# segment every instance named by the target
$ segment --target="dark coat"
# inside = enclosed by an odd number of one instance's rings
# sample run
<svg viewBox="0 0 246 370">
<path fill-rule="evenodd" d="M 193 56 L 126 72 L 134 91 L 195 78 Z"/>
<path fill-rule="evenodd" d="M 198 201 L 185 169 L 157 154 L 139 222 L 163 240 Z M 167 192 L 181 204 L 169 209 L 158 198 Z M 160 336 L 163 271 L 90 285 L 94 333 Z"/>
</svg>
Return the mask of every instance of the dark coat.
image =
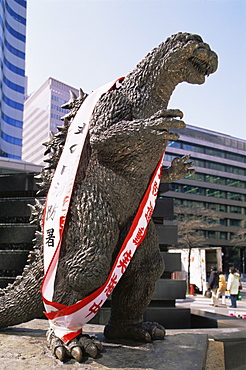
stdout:
<svg viewBox="0 0 246 370">
<path fill-rule="evenodd" d="M 214 289 L 218 288 L 219 282 L 219 276 L 218 271 L 212 271 L 210 275 L 209 283 L 209 287 L 212 289 Z"/>
</svg>

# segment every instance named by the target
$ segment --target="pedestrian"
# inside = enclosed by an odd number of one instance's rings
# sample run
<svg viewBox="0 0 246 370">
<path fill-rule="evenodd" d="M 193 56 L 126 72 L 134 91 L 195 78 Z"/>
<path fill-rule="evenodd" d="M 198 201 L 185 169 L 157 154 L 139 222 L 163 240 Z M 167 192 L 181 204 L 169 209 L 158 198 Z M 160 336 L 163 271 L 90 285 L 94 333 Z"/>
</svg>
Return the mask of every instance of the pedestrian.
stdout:
<svg viewBox="0 0 246 370">
<path fill-rule="evenodd" d="M 219 273 L 219 284 L 218 293 L 218 297 L 222 296 L 222 305 L 226 305 L 226 299 L 225 295 L 227 287 L 226 283 L 226 279 L 225 276 L 221 270 Z"/>
<path fill-rule="evenodd" d="M 229 271 L 229 273 L 227 285 L 227 290 L 228 290 L 230 294 L 231 304 L 230 308 L 237 308 L 237 302 L 236 302 L 239 289 L 239 280 L 238 275 L 236 272 L 235 268 L 231 268 Z"/>
<path fill-rule="evenodd" d="M 212 266 L 211 268 L 211 272 L 209 280 L 208 286 L 211 290 L 212 294 L 211 301 L 210 305 L 217 307 L 218 305 L 218 293 L 219 279 L 219 275 L 216 266 Z"/>
</svg>

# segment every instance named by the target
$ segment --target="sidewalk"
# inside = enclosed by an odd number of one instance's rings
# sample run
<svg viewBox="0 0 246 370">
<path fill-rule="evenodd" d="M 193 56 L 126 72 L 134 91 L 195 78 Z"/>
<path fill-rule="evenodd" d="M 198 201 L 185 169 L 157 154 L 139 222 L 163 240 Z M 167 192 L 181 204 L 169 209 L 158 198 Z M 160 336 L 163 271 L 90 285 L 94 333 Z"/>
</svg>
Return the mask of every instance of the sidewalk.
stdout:
<svg viewBox="0 0 246 370">
<path fill-rule="evenodd" d="M 221 297 L 219 300 L 218 307 L 210 306 L 211 300 L 200 294 L 194 295 L 187 295 L 185 299 L 176 299 L 176 307 L 189 307 L 191 310 L 191 312 L 197 310 L 220 315 L 242 317 L 245 315 L 245 326 L 246 324 L 246 282 L 242 282 L 243 289 L 241 290 L 242 300 L 237 301 L 237 308 L 230 308 L 231 302 L 230 298 L 226 298 L 226 306 L 221 304 Z"/>
</svg>

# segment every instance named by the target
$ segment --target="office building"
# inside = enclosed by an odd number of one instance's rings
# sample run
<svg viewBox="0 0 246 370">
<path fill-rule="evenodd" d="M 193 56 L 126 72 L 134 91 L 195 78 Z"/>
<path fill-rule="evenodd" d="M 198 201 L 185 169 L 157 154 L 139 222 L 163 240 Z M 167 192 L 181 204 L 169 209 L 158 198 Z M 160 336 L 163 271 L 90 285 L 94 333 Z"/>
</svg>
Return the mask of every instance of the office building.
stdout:
<svg viewBox="0 0 246 370">
<path fill-rule="evenodd" d="M 174 205 L 178 206 L 206 208 L 217 211 L 221 217 L 219 222 L 211 229 L 204 231 L 209 243 L 209 248 L 221 249 L 223 266 L 224 271 L 227 272 L 230 266 L 235 265 L 245 272 L 245 255 L 244 248 L 238 248 L 232 245 L 231 241 L 233 234 L 240 226 L 240 221 L 246 218 L 246 140 L 244 140 L 216 132 L 188 125 L 187 127 L 177 131 L 180 135 L 179 141 L 173 142 L 169 142 L 165 158 L 164 165 L 168 167 L 173 158 L 177 156 L 181 157 L 190 153 L 196 173 L 176 182 L 172 183 L 168 192 L 163 195 L 174 198 Z"/>
<path fill-rule="evenodd" d="M 74 92 L 78 97 L 78 90 L 52 78 L 49 78 L 42 86 L 25 101 L 23 132 L 23 138 L 22 159 L 25 161 L 34 163 L 40 165 L 44 165 L 44 153 L 45 147 L 41 144 L 50 140 L 50 132 L 57 133 L 57 127 L 62 125 L 61 117 L 62 117 L 69 111 L 61 108 L 61 105 L 70 100 L 70 90 Z"/>
<path fill-rule="evenodd" d="M 1 66 L 0 71 L 0 156 L 15 159 L 21 159 L 23 114 L 25 87 L 25 54 L 26 32 L 26 0 L 0 0 L 0 41 L 1 45 L 0 52 L 0 62 Z"/>
</svg>

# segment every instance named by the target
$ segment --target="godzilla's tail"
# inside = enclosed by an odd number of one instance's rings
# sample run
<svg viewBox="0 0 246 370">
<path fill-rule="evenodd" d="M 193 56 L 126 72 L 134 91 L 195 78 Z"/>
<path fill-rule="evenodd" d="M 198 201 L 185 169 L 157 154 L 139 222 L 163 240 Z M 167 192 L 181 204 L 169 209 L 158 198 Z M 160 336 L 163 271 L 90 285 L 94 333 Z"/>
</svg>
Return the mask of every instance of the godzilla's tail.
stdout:
<svg viewBox="0 0 246 370">
<path fill-rule="evenodd" d="M 0 289 L 0 328 L 19 324 L 41 316 L 43 312 L 43 306 L 40 291 L 41 282 L 43 277 L 43 264 L 40 244 L 38 239 L 42 239 L 40 233 L 36 233 L 35 248 L 29 255 L 27 264 L 24 269 L 22 275 L 17 277 L 14 283 L 9 285 L 4 289 Z"/>
<path fill-rule="evenodd" d="M 24 269 L 22 275 L 17 277 L 14 283 L 9 285 L 4 289 L 0 289 L 0 328 L 18 324 L 42 316 L 44 309 L 40 292 L 40 288 L 44 273 L 43 268 L 42 243 L 42 233 L 36 232 L 35 248 L 29 255 L 27 264 Z M 80 89 L 78 98 L 71 92 L 71 100 L 62 107 L 70 110 L 70 113 L 63 117 L 64 121 L 63 126 L 59 127 L 57 135 L 52 135 L 49 141 L 44 144 L 46 148 L 44 155 L 49 154 L 49 158 L 44 162 L 48 162 L 48 166 L 43 169 L 37 178 L 42 181 L 36 184 L 40 189 L 38 193 L 46 195 L 52 179 L 54 171 L 58 162 L 66 139 L 67 133 L 70 123 L 69 121 L 73 119 L 81 105 L 88 95 Z M 36 200 L 36 204 L 30 207 L 32 211 L 31 218 L 31 223 L 36 223 L 40 225 L 42 214 L 43 205 Z"/>
</svg>

